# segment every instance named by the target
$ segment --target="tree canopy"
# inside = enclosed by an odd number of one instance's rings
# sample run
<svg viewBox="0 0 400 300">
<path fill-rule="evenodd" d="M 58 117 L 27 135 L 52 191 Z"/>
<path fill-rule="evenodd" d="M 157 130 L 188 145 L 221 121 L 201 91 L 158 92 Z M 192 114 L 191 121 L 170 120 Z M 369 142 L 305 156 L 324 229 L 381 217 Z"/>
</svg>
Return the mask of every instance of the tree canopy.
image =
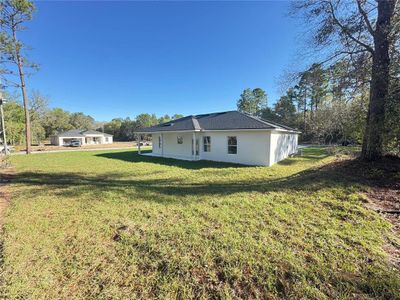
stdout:
<svg viewBox="0 0 400 300">
<path fill-rule="evenodd" d="M 252 115 L 259 115 L 263 108 L 267 107 L 267 95 L 265 91 L 260 88 L 258 88 L 252 89 L 248 88 L 244 90 L 240 96 L 239 100 L 237 102 L 237 107 L 238 111 L 244 112 L 248 113 Z"/>
</svg>

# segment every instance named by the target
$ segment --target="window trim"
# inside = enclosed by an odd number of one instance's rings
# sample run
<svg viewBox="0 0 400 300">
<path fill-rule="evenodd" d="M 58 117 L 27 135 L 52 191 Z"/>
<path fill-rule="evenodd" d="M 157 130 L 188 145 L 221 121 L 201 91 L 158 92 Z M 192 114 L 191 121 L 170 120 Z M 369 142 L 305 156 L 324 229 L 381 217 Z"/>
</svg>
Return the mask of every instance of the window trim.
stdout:
<svg viewBox="0 0 400 300">
<path fill-rule="evenodd" d="M 211 136 L 203 136 L 203 152 L 211 152 Z M 208 137 L 208 142 L 206 142 L 207 140 Z M 206 150 L 207 149 L 209 150 Z"/>
<path fill-rule="evenodd" d="M 184 141 L 183 136 L 179 136 L 178 134 L 177 139 L 177 144 L 183 144 Z"/>
<path fill-rule="evenodd" d="M 227 154 L 232 155 L 237 155 L 238 151 L 238 143 L 237 136 L 227 136 Z M 236 144 L 234 145 L 230 145 L 229 143 L 229 139 L 231 138 L 235 138 Z M 231 153 L 230 154 L 229 149 L 233 147 L 236 150 L 235 153 Z"/>
<path fill-rule="evenodd" d="M 158 144 L 160 150 L 162 147 L 162 138 L 160 134 L 158 137 Z"/>
</svg>

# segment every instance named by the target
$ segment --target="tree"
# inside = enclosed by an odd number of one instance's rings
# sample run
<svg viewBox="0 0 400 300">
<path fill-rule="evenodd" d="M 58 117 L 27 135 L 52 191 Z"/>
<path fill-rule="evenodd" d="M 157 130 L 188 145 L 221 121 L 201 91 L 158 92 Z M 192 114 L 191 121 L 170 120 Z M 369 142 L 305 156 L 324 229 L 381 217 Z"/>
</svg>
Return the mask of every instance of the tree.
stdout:
<svg viewBox="0 0 400 300">
<path fill-rule="evenodd" d="M 162 123 L 169 122 L 171 119 L 171 117 L 167 114 L 163 116 L 158 119 L 158 123 Z"/>
<path fill-rule="evenodd" d="M 120 140 L 120 130 L 123 119 L 119 118 L 115 118 L 110 121 L 112 122 L 108 122 L 104 124 L 104 132 L 109 134 L 113 135 L 115 140 Z"/>
<path fill-rule="evenodd" d="M 296 109 L 294 104 L 292 95 L 293 91 L 291 88 L 287 93 L 287 95 L 283 96 L 275 103 L 274 108 L 275 113 L 278 117 L 280 122 L 284 124 L 289 126 L 293 126 L 294 124 Z"/>
<path fill-rule="evenodd" d="M 252 90 L 248 88 L 244 90 L 240 96 L 240 98 L 237 102 L 237 107 L 238 111 L 244 112 L 253 115 L 260 115 L 263 108 L 267 107 L 267 95 L 264 90 L 260 88 L 256 88 Z"/>
<path fill-rule="evenodd" d="M 135 140 L 134 139 L 134 133 L 137 127 L 137 123 L 135 120 L 131 120 L 129 117 L 122 121 L 120 129 L 120 140 L 129 141 Z"/>
<path fill-rule="evenodd" d="M 7 130 L 7 137 L 8 143 L 13 145 L 17 144 L 21 144 L 25 141 L 24 134 L 24 109 L 18 101 L 10 99 L 4 106 L 5 123 Z"/>
<path fill-rule="evenodd" d="M 318 106 L 322 103 L 326 95 L 327 85 L 325 71 L 320 64 L 313 64 L 308 71 L 309 82 L 310 86 L 310 111 L 312 116 L 313 112 L 318 110 Z"/>
<path fill-rule="evenodd" d="M 299 9 L 304 13 L 307 23 L 314 27 L 313 34 L 313 41 L 316 49 L 333 49 L 330 56 L 325 62 L 338 58 L 350 57 L 354 61 L 371 61 L 371 64 L 358 64 L 363 68 L 367 68 L 370 79 L 369 98 L 369 104 L 361 157 L 366 160 L 375 160 L 381 158 L 383 153 L 383 136 L 385 132 L 385 124 L 386 108 L 389 95 L 391 59 L 390 52 L 396 42 L 395 37 L 397 33 L 395 29 L 397 25 L 392 21 L 400 11 L 396 0 L 378 0 L 374 3 L 366 0 L 357 0 L 353 2 L 336 0 L 309 0 L 304 2 L 296 2 L 294 5 L 297 10 Z"/>
<path fill-rule="evenodd" d="M 45 130 L 43 126 L 45 116 L 48 109 L 48 98 L 42 95 L 41 95 L 39 91 L 33 91 L 31 96 L 30 103 L 30 118 L 31 126 L 32 140 L 38 144 L 40 144 L 41 140 L 45 138 Z"/>
<path fill-rule="evenodd" d="M 26 88 L 24 67 L 33 66 L 32 64 L 29 64 L 23 53 L 25 49 L 24 44 L 17 38 L 17 33 L 25 29 L 23 24 L 31 20 L 35 7 L 31 1 L 25 0 L 3 0 L 1 3 L 0 24 L 2 29 L 0 39 L 2 54 L 6 57 L 7 61 L 14 63 L 17 66 L 20 82 L 19 86 L 21 89 L 23 99 L 25 114 L 26 151 L 28 155 L 31 151 L 31 128 L 30 123 L 29 102 Z"/>
<path fill-rule="evenodd" d="M 261 118 L 268 121 L 274 121 L 278 122 L 279 121 L 279 117 L 273 109 L 269 107 L 265 107 L 259 113 Z"/>
<path fill-rule="evenodd" d="M 141 113 L 143 114 L 139 114 L 136 118 L 137 128 L 141 128 L 148 127 L 154 125 L 156 125 L 158 121 L 156 116 L 155 114 Z"/>
<path fill-rule="evenodd" d="M 70 123 L 73 129 L 83 129 L 85 130 L 92 129 L 95 127 L 95 120 L 91 116 L 83 114 L 82 112 L 78 112 L 76 113 L 72 113 L 70 116 Z"/>
<path fill-rule="evenodd" d="M 30 117 L 31 121 L 36 120 L 43 120 L 48 110 L 49 99 L 41 94 L 39 91 L 33 91 L 31 95 L 30 104 L 30 109 L 29 107 L 30 113 Z"/>
<path fill-rule="evenodd" d="M 44 126 L 46 134 L 46 136 L 48 136 L 61 132 L 72 129 L 73 128 L 71 124 L 70 123 L 70 113 L 60 108 L 55 108 L 47 112 L 44 118 Z"/>
<path fill-rule="evenodd" d="M 182 118 L 185 117 L 181 114 L 175 114 L 170 118 L 173 120 L 180 119 L 178 118 Z"/>
</svg>

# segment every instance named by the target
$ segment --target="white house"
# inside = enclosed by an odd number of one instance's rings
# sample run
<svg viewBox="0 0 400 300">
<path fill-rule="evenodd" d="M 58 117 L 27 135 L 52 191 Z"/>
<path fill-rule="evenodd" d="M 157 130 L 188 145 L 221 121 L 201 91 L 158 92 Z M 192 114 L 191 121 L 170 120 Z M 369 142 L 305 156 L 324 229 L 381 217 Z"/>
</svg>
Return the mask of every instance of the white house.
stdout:
<svg viewBox="0 0 400 300">
<path fill-rule="evenodd" d="M 223 112 L 189 116 L 147 128 L 140 129 L 137 133 L 142 134 L 151 134 L 153 139 L 152 153 L 147 153 L 147 155 L 188 160 L 206 160 L 244 164 L 270 166 L 297 152 L 299 132 L 292 128 L 236 111 Z"/>
<path fill-rule="evenodd" d="M 81 130 L 77 129 L 75 130 L 70 130 L 56 135 L 50 136 L 51 144 L 60 146 L 64 145 L 68 145 L 71 141 L 76 140 L 80 140 L 82 145 L 101 144 L 113 144 L 113 136 L 109 134 L 93 130 Z"/>
</svg>

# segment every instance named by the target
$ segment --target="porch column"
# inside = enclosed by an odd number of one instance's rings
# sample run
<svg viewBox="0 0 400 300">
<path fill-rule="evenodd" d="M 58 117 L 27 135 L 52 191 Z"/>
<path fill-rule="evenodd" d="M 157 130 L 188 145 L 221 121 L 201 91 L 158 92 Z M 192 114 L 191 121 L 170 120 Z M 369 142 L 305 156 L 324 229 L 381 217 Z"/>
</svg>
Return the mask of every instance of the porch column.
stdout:
<svg viewBox="0 0 400 300">
<path fill-rule="evenodd" d="M 195 160 L 196 154 L 196 137 L 195 132 L 193 132 L 192 137 L 192 156 L 193 160 Z"/>
<path fill-rule="evenodd" d="M 164 156 L 164 142 L 163 133 L 161 133 L 161 156 Z"/>
<path fill-rule="evenodd" d="M 141 134 L 139 134 L 138 137 L 138 154 L 141 154 Z"/>
</svg>

